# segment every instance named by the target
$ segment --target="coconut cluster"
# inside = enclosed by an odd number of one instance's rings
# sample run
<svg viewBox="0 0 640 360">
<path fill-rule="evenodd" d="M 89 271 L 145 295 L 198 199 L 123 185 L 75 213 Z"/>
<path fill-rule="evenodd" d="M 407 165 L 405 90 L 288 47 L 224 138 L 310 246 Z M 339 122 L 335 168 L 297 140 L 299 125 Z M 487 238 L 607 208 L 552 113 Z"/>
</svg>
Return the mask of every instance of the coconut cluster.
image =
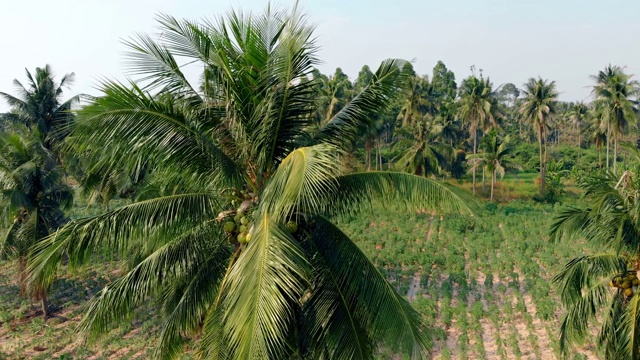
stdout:
<svg viewBox="0 0 640 360">
<path fill-rule="evenodd" d="M 618 288 L 624 292 L 625 296 L 630 297 L 637 293 L 640 280 L 637 276 L 637 272 L 633 271 L 629 271 L 629 272 L 617 275 L 613 277 L 609 285 L 612 287 Z"/>
<path fill-rule="evenodd" d="M 233 217 L 228 217 L 223 226 L 224 230 L 229 236 L 230 242 L 233 244 L 238 243 L 243 245 L 251 241 L 253 227 L 252 222 L 253 219 L 240 210 L 239 209 Z"/>
<path fill-rule="evenodd" d="M 219 214 L 217 220 L 222 222 L 224 231 L 227 233 L 230 244 L 244 246 L 251 241 L 254 229 L 254 221 L 257 216 L 256 205 L 258 201 L 258 197 L 253 193 L 247 190 L 239 191 L 234 190 L 230 193 L 224 194 L 231 198 L 231 206 L 235 207 L 239 205 L 238 209 L 224 211 Z M 292 234 L 296 233 L 299 227 L 297 222 L 290 220 L 285 225 L 285 229 Z"/>
</svg>

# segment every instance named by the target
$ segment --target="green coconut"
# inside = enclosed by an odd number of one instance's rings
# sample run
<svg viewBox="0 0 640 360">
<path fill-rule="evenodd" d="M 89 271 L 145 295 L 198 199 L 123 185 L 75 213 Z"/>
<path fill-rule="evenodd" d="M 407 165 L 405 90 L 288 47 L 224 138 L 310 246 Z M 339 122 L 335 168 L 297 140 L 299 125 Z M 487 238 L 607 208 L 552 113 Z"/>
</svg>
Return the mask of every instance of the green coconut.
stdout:
<svg viewBox="0 0 640 360">
<path fill-rule="evenodd" d="M 236 223 L 232 221 L 226 221 L 224 225 L 224 231 L 228 233 L 232 233 L 235 229 L 236 227 Z"/>
<path fill-rule="evenodd" d="M 298 224 L 294 221 L 290 221 L 288 222 L 287 222 L 285 227 L 290 233 L 294 233 L 297 232 L 298 228 Z"/>
</svg>

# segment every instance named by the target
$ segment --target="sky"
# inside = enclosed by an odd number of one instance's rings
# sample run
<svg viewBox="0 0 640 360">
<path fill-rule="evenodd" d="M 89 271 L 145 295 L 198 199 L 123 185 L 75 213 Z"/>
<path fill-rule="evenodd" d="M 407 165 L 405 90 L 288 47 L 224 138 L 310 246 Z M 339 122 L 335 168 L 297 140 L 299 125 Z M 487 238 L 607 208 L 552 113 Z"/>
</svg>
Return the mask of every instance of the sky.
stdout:
<svg viewBox="0 0 640 360">
<path fill-rule="evenodd" d="M 339 66 L 353 79 L 365 63 L 373 69 L 385 58 L 401 58 L 414 61 L 414 67 L 419 74 L 430 74 L 434 65 L 441 59 L 455 74 L 457 82 L 470 75 L 470 66 L 474 65 L 497 85 L 510 82 L 519 87 L 531 77 L 540 77 L 556 81 L 561 101 L 590 101 L 591 76 L 609 64 L 626 66 L 626 71 L 640 79 L 640 0 L 299 0 L 300 5 L 316 28 L 317 43 L 321 48 L 319 69 L 324 73 L 332 73 Z M 25 68 L 32 70 L 50 63 L 59 79 L 63 74 L 74 72 L 77 79 L 69 94 L 84 93 L 98 95 L 97 84 L 103 78 L 124 80 L 123 54 L 126 49 L 121 41 L 139 33 L 157 34 L 156 17 L 159 12 L 190 19 L 213 18 L 233 8 L 259 12 L 266 7 L 267 1 L 247 0 L 0 0 L 0 91 L 14 93 L 13 78 L 25 82 Z M 289 8 L 295 2 L 280 0 L 271 3 Z M 0 112 L 9 108 L 0 100 Z"/>
</svg>

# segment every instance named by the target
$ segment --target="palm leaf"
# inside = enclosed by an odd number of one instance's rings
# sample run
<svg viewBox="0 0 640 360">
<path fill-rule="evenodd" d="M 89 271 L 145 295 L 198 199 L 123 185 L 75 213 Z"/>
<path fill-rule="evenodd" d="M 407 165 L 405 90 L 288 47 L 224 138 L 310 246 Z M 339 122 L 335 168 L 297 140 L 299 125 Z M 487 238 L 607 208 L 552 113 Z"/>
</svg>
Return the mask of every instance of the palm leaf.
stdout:
<svg viewBox="0 0 640 360">
<path fill-rule="evenodd" d="M 109 82 L 104 84 L 103 89 L 105 96 L 95 100 L 93 104 L 83 109 L 78 116 L 78 124 L 73 133 L 73 143 L 76 151 L 83 152 L 91 147 L 100 146 L 108 149 L 107 154 L 121 162 L 136 163 L 142 161 L 149 161 L 155 165 L 194 175 L 196 180 L 218 183 L 223 186 L 239 187 L 243 180 L 243 176 L 238 166 L 221 148 L 199 131 L 198 125 L 202 120 L 195 115 L 201 115 L 169 96 L 164 96 L 159 99 L 154 99 L 135 85 L 130 90 L 120 83 Z"/>
<path fill-rule="evenodd" d="M 307 213 L 317 213 L 323 200 L 332 196 L 335 189 L 335 179 L 340 172 L 337 149 L 329 145 L 321 144 L 316 146 L 298 148 L 289 154 L 281 163 L 265 188 L 262 197 L 263 202 L 267 208 L 263 211 L 267 211 L 275 222 L 281 222 L 290 214 L 298 212 Z"/>
<path fill-rule="evenodd" d="M 111 254 L 119 253 L 126 255 L 130 246 L 134 243 L 162 232 L 180 233 L 181 230 L 201 224 L 204 220 L 214 217 L 218 206 L 216 199 L 209 194 L 180 194 L 134 203 L 97 216 L 73 221 L 67 224 L 55 233 L 41 241 L 32 248 L 28 269 L 31 283 L 47 288 L 51 283 L 64 251 L 68 256 L 71 265 L 85 263 L 91 255 L 107 252 Z"/>
<path fill-rule="evenodd" d="M 567 310 L 561 323 L 560 334 L 560 345 L 563 352 L 567 351 L 569 343 L 578 342 L 587 336 L 589 322 L 595 319 L 599 310 L 612 300 L 612 293 L 608 285 L 612 276 L 626 271 L 626 260 L 621 256 L 614 254 L 602 254 L 598 255 L 585 256 L 571 260 L 553 280 L 559 287 L 560 297 Z"/>
<path fill-rule="evenodd" d="M 413 310 L 406 300 L 395 291 L 385 278 L 350 239 L 326 218 L 318 217 L 312 221 L 309 240 L 327 271 L 331 273 L 330 278 L 339 294 L 315 294 L 311 295 L 317 297 L 326 296 L 335 303 L 327 303 L 327 299 L 317 305 L 333 306 L 330 319 L 321 320 L 325 332 L 324 337 L 328 342 L 330 358 L 357 358 L 370 359 L 372 355 L 370 351 L 371 341 L 375 344 L 384 344 L 411 355 L 412 360 L 427 357 L 429 350 L 420 315 Z M 355 334 L 365 323 L 368 330 L 366 334 L 359 335 Z"/>
<path fill-rule="evenodd" d="M 636 359 L 640 358 L 640 296 L 636 294 L 628 300 L 625 309 L 626 310 L 622 318 L 620 325 L 621 331 L 620 352 L 625 354 L 629 359 Z"/>
<path fill-rule="evenodd" d="M 368 86 L 357 95 L 330 120 L 318 133 L 314 138 L 315 143 L 328 143 L 347 151 L 357 139 L 362 130 L 366 127 L 372 117 L 387 107 L 393 99 L 392 95 L 404 84 L 405 80 L 401 70 L 406 61 L 394 59 L 390 59 L 382 62 Z"/>
<path fill-rule="evenodd" d="M 380 171 L 374 172 L 355 173 L 340 176 L 335 179 L 336 189 L 324 205 L 325 214 L 337 215 L 372 209 L 371 205 L 376 201 L 382 201 L 389 206 L 396 206 L 415 210 L 422 209 L 430 209 L 444 212 L 465 213 L 473 215 L 479 212 L 477 203 L 467 194 L 447 184 L 423 177 L 404 173 Z"/>
<path fill-rule="evenodd" d="M 231 358 L 250 359 L 263 359 L 282 358 L 289 352 L 287 335 L 294 318 L 294 309 L 308 284 L 309 274 L 309 265 L 297 242 L 286 232 L 280 228 L 264 213 L 256 222 L 252 240 L 233 266 L 224 287 L 225 295 L 223 300 L 224 310 L 223 325 L 228 336 Z"/>
<path fill-rule="evenodd" d="M 206 265 L 214 278 L 224 272 L 224 257 L 228 252 L 220 242 L 215 240 L 220 234 L 220 230 L 210 226 L 203 226 L 184 233 L 156 250 L 142 261 L 125 275 L 106 287 L 89 303 L 79 328 L 91 336 L 107 332 L 111 323 L 124 321 L 133 310 L 146 302 L 150 296 L 159 295 L 165 286 L 173 286 L 176 279 Z M 163 342 L 161 347 L 168 355 L 175 352 L 175 335 L 181 330 L 192 328 L 198 320 L 193 318 L 193 308 L 185 310 L 185 304 L 179 303 L 173 307 L 178 312 L 173 317 L 181 316 L 182 327 L 175 328 L 175 320 L 169 315 L 169 321 L 163 329 Z M 185 292 L 185 297 L 192 296 L 194 291 L 207 289 L 200 287 Z M 216 259 L 216 264 L 207 263 L 206 255 Z M 206 305 L 196 303 L 189 305 L 202 308 Z M 206 304 L 207 296 L 197 299 Z M 195 277 L 192 281 L 197 281 L 199 277 Z M 215 281 L 210 284 L 215 287 Z"/>
</svg>

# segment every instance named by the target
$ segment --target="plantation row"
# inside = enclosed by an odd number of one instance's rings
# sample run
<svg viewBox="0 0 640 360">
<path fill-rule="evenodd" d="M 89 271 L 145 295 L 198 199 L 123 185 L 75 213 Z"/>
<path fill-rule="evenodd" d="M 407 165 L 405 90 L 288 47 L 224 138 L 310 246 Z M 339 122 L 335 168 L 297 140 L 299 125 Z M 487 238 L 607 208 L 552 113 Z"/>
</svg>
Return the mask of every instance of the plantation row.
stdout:
<svg viewBox="0 0 640 360">
<path fill-rule="evenodd" d="M 488 209 L 490 214 L 475 221 L 455 216 L 443 217 L 438 214 L 419 212 L 408 218 L 400 213 L 379 211 L 374 216 L 345 219 L 340 224 L 387 277 L 400 293 L 405 294 L 429 325 L 433 344 L 433 357 L 437 359 L 542 359 L 559 358 L 558 331 L 562 309 L 555 293 L 551 279 L 569 259 L 580 255 L 577 249 L 592 250 L 586 243 L 578 247 L 570 243 L 549 244 L 548 226 L 555 211 L 554 207 L 516 201 L 507 206 Z M 593 345 L 572 352 L 576 359 L 599 359 Z M 386 359 L 391 356 L 391 350 L 379 358 Z"/>
</svg>

